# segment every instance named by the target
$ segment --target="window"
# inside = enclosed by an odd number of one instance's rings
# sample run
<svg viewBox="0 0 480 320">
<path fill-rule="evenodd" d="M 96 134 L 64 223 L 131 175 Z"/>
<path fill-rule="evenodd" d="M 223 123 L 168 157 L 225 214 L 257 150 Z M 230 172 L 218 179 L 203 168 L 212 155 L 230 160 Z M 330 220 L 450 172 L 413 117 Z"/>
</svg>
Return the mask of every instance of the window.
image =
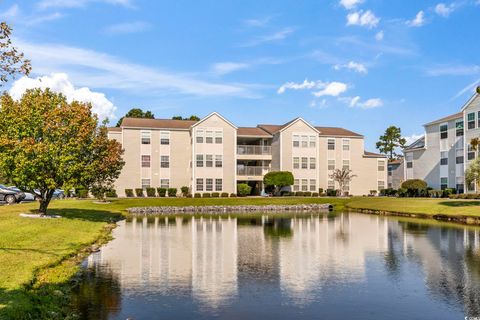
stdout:
<svg viewBox="0 0 480 320">
<path fill-rule="evenodd" d="M 196 182 L 196 191 L 203 191 L 204 187 L 203 179 L 198 179 L 197 177 Z"/>
<path fill-rule="evenodd" d="M 315 192 L 316 190 L 316 181 L 315 179 L 311 179 L 310 182 L 310 191 Z"/>
<path fill-rule="evenodd" d="M 150 187 L 150 179 L 141 179 L 142 189 L 146 190 L 145 189 Z"/>
<path fill-rule="evenodd" d="M 327 188 L 331 190 L 335 189 L 335 185 L 334 180 L 328 180 L 328 183 Z"/>
<path fill-rule="evenodd" d="M 350 140 L 348 139 L 343 139 L 342 142 L 342 147 L 343 151 L 349 151 L 350 149 Z"/>
<path fill-rule="evenodd" d="M 440 125 L 440 139 L 447 139 L 448 137 L 448 124 L 444 124 Z"/>
<path fill-rule="evenodd" d="M 446 177 L 441 177 L 440 182 L 441 190 L 444 190 L 448 188 L 448 178 Z"/>
<path fill-rule="evenodd" d="M 205 142 L 209 144 L 212 144 L 213 142 L 213 131 L 206 131 L 206 135 Z"/>
<path fill-rule="evenodd" d="M 350 160 L 343 160 L 342 167 L 344 169 L 350 169 Z"/>
<path fill-rule="evenodd" d="M 150 168 L 150 161 L 151 159 L 150 155 L 142 155 L 141 158 L 141 164 L 142 168 Z"/>
<path fill-rule="evenodd" d="M 297 179 L 295 179 L 294 182 L 293 190 L 295 191 L 299 191 L 299 180 Z"/>
<path fill-rule="evenodd" d="M 328 170 L 334 170 L 335 168 L 335 160 L 328 160 Z"/>
<path fill-rule="evenodd" d="M 459 156 L 457 154 L 456 159 L 456 164 L 463 164 L 464 162 L 464 157 L 463 155 Z"/>
<path fill-rule="evenodd" d="M 163 145 L 169 145 L 170 140 L 170 136 L 169 132 L 160 132 L 160 144 Z"/>
<path fill-rule="evenodd" d="M 301 185 L 302 191 L 308 191 L 308 179 L 302 179 L 302 187 Z"/>
<path fill-rule="evenodd" d="M 470 160 L 474 160 L 475 158 L 475 151 L 470 144 L 468 144 L 467 151 L 467 159 Z"/>
<path fill-rule="evenodd" d="M 464 121 L 457 121 L 456 124 L 456 134 L 457 138 L 459 136 L 463 136 L 464 134 Z"/>
<path fill-rule="evenodd" d="M 328 150 L 335 150 L 335 139 L 329 139 L 327 140 Z"/>
<path fill-rule="evenodd" d="M 197 154 L 196 157 L 196 167 L 203 167 L 204 165 L 203 159 L 203 155 L 201 154 Z"/>
<path fill-rule="evenodd" d="M 293 140 L 292 138 L 293 143 L 293 147 L 298 148 L 300 145 L 300 137 L 297 135 L 293 135 Z"/>
<path fill-rule="evenodd" d="M 378 163 L 378 171 L 382 172 L 385 171 L 385 161 L 383 160 L 379 160 Z"/>
<path fill-rule="evenodd" d="M 196 133 L 197 133 L 196 138 L 196 142 L 199 143 L 203 143 L 204 139 L 204 131 L 202 130 L 197 130 Z"/>
<path fill-rule="evenodd" d="M 406 153 L 406 167 L 409 168 L 413 168 L 413 155 L 412 153 L 408 153 L 407 155 Z"/>
<path fill-rule="evenodd" d="M 301 144 L 302 148 L 307 148 L 308 146 L 308 136 L 301 136 Z"/>
<path fill-rule="evenodd" d="M 473 112 L 474 113 L 469 113 L 467 116 L 467 123 L 468 129 L 475 129 L 475 113 Z"/>
<path fill-rule="evenodd" d="M 302 157 L 301 160 L 301 168 L 304 169 L 308 169 L 308 158 L 306 157 Z"/>
<path fill-rule="evenodd" d="M 310 169 L 316 169 L 316 158 L 312 157 L 310 159 Z"/>
<path fill-rule="evenodd" d="M 378 190 L 382 190 L 385 189 L 385 182 L 381 180 L 379 180 L 378 183 Z"/>
<path fill-rule="evenodd" d="M 213 155 L 209 154 L 211 155 L 208 154 L 204 157 L 206 157 L 205 166 L 206 167 L 213 167 Z"/>
<path fill-rule="evenodd" d="M 221 131 L 215 131 L 215 143 L 218 144 L 222 144 L 223 140 L 223 132 Z"/>
<path fill-rule="evenodd" d="M 213 191 L 213 179 L 209 178 L 205 179 L 206 183 L 205 182 L 206 186 L 206 191 Z"/>
<path fill-rule="evenodd" d="M 440 165 L 448 165 L 448 152 L 446 151 L 442 151 L 440 157 Z"/>
<path fill-rule="evenodd" d="M 169 188 L 169 179 L 160 179 L 160 187 L 163 188 Z"/>
<path fill-rule="evenodd" d="M 150 132 L 148 131 L 142 131 L 141 134 L 141 143 L 144 144 L 150 144 L 151 136 Z"/>
<path fill-rule="evenodd" d="M 413 162 L 407 162 L 407 168 L 413 168 Z"/>
<path fill-rule="evenodd" d="M 222 155 L 215 155 L 215 167 L 219 168 L 223 166 Z"/>
<path fill-rule="evenodd" d="M 456 189 L 457 193 L 464 193 L 464 178 L 462 177 L 456 177 Z"/>
<path fill-rule="evenodd" d="M 222 179 L 215 179 L 215 191 L 222 191 L 222 181 L 223 183 Z"/>
<path fill-rule="evenodd" d="M 169 156 L 161 156 L 161 168 L 169 168 Z"/>
<path fill-rule="evenodd" d="M 300 162 L 299 158 L 300 159 L 299 157 L 294 157 L 293 160 L 293 168 L 295 169 L 299 169 L 300 167 L 299 162 Z"/>
<path fill-rule="evenodd" d="M 309 139 L 309 147 L 311 148 L 315 148 L 316 146 L 316 136 L 310 136 Z"/>
</svg>

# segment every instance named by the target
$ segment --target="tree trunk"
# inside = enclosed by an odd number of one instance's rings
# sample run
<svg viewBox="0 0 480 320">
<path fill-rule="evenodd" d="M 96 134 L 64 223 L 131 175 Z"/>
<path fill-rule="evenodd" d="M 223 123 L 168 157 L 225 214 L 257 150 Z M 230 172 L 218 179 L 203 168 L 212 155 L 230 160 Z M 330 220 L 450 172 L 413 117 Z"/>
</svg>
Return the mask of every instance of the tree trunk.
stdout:
<svg viewBox="0 0 480 320">
<path fill-rule="evenodd" d="M 48 190 L 44 191 L 41 191 L 41 196 L 39 209 L 39 213 L 42 217 L 43 216 L 47 214 L 47 209 L 51 200 L 53 196 L 54 190 Z"/>
</svg>

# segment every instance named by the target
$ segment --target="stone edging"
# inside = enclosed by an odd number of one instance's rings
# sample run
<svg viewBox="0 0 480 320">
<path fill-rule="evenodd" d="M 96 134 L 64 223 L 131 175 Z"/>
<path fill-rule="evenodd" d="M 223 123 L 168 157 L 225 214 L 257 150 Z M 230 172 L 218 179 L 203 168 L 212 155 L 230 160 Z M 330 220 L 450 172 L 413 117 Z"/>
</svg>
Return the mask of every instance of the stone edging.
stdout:
<svg viewBox="0 0 480 320">
<path fill-rule="evenodd" d="M 179 207 L 175 206 L 141 207 L 127 208 L 127 210 L 130 214 L 137 215 L 152 215 L 185 214 L 208 213 L 220 214 L 223 213 L 237 213 L 260 212 L 287 212 L 308 211 L 329 210 L 333 210 L 333 205 L 329 204 L 305 204 L 301 205 L 250 205 L 228 206 L 183 206 Z"/>
</svg>

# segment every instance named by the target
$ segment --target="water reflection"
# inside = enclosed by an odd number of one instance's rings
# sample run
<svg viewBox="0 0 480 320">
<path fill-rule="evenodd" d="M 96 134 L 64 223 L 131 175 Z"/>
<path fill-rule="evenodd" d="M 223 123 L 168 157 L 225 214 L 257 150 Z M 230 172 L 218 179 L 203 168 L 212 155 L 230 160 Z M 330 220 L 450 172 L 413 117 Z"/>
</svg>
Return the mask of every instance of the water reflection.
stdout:
<svg viewBox="0 0 480 320">
<path fill-rule="evenodd" d="M 161 310 L 163 317 L 199 318 L 218 317 L 256 317 L 263 312 L 277 318 L 309 318 L 321 312 L 332 317 L 357 315 L 363 311 L 371 318 L 383 318 L 388 314 L 390 318 L 420 317 L 418 312 L 428 312 L 420 318 L 434 318 L 451 316 L 480 315 L 480 238 L 478 229 L 435 225 L 352 213 L 326 216 L 322 214 L 303 217 L 277 218 L 267 215 L 251 218 L 138 218 L 122 222 L 114 232 L 115 240 L 87 260 L 87 270 L 92 270 L 84 282 L 76 301 L 79 309 L 88 311 L 86 318 L 99 319 L 132 317 L 136 319 L 149 318 Z M 90 296 L 89 287 L 99 296 Z"/>
</svg>

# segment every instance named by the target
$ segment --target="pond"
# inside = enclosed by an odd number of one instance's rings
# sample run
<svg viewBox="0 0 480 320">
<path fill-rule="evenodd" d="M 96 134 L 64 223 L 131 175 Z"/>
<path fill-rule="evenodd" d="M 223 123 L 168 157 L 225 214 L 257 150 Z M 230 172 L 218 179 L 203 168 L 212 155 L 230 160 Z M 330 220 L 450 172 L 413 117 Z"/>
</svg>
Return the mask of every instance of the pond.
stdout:
<svg viewBox="0 0 480 320">
<path fill-rule="evenodd" d="M 287 216 L 263 215 L 244 217 L 207 217 L 167 218 L 163 217 L 135 218 L 120 222 L 113 234 L 115 239 L 87 259 L 83 264 L 84 276 L 74 295 L 74 308 L 82 319 L 308 319 L 316 318 L 339 319 L 462 319 L 466 316 L 480 317 L 480 229 L 418 220 L 375 216 L 356 213 L 319 213 L 302 216 Z"/>
</svg>

